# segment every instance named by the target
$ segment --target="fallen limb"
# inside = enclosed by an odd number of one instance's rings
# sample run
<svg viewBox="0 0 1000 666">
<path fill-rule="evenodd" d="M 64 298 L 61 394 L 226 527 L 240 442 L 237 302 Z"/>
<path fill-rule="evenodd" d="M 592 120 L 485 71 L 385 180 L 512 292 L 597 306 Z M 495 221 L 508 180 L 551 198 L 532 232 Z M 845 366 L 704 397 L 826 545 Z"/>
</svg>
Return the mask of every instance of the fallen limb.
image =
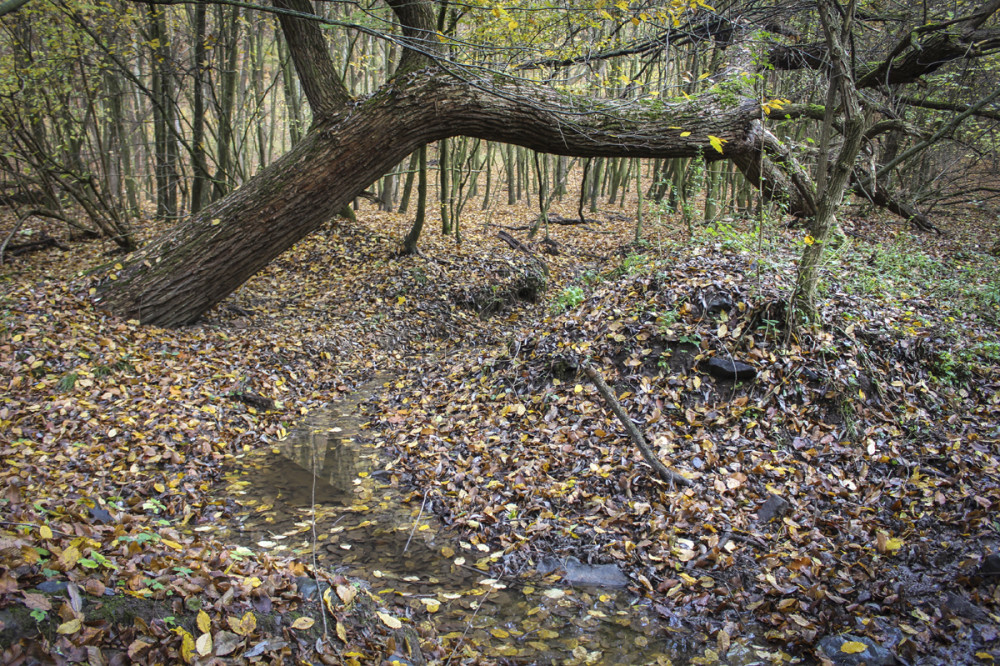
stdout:
<svg viewBox="0 0 1000 666">
<path fill-rule="evenodd" d="M 497 236 L 512 248 L 520 251 L 534 258 L 536 258 L 532 249 L 506 232 L 501 230 L 497 234 Z"/>
<path fill-rule="evenodd" d="M 625 411 L 597 369 L 588 363 L 582 363 L 582 369 L 594 384 L 605 401 L 625 428 L 631 440 L 636 444 L 645 460 L 657 473 L 664 480 L 669 482 L 687 486 L 694 486 L 693 481 L 669 469 L 660 461 L 652 450 L 642 434 Z"/>
</svg>

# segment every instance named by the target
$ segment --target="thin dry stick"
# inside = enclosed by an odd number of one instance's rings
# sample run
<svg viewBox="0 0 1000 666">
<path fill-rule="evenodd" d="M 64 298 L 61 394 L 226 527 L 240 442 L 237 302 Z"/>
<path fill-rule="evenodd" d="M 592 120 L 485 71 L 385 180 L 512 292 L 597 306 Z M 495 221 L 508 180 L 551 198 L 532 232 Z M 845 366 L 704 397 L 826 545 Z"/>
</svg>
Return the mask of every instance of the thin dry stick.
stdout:
<svg viewBox="0 0 1000 666">
<path fill-rule="evenodd" d="M 481 608 L 495 588 L 494 589 L 491 585 L 483 597 L 479 602 L 474 612 L 470 618 L 464 631 L 449 655 L 447 661 L 445 662 L 445 666 L 449 666 L 456 653 L 463 643 L 476 618 Z"/>
<path fill-rule="evenodd" d="M 324 607 L 322 588 L 322 584 L 318 577 L 318 562 L 316 553 L 318 548 L 318 536 L 316 526 L 316 488 L 317 484 L 316 463 L 316 451 L 314 446 L 312 452 L 312 482 L 310 508 L 310 516 L 312 540 L 312 551 L 311 556 L 314 582 L 316 583 L 321 616 L 323 621 L 323 635 L 329 639 L 329 629 L 327 619 L 327 613 Z"/>
<path fill-rule="evenodd" d="M 417 528 L 425 506 L 428 495 L 428 491 L 425 491 L 422 503 L 416 519 L 408 539 L 405 546 L 404 545 L 403 553 L 407 552 L 408 548 Z"/>
<path fill-rule="evenodd" d="M 582 363 L 582 369 L 594 384 L 605 401 L 625 428 L 630 437 L 639 449 L 643 457 L 662 479 L 669 482 L 687 486 L 694 486 L 693 481 L 669 469 L 659 460 L 646 441 L 642 434 L 625 411 L 597 369 L 587 363 Z"/>
</svg>

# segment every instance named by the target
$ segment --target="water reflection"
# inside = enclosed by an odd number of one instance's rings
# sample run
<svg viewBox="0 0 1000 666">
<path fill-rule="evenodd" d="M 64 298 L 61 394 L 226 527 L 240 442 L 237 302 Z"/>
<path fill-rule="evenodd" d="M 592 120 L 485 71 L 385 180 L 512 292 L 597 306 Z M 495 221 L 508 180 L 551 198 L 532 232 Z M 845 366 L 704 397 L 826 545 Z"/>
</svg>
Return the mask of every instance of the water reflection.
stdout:
<svg viewBox="0 0 1000 666">
<path fill-rule="evenodd" d="M 481 544 L 474 546 L 444 527 L 422 507 L 422 494 L 405 492 L 383 481 L 390 478 L 372 445 L 365 438 L 358 406 L 389 379 L 382 376 L 364 385 L 350 397 L 311 417 L 282 443 L 245 454 L 229 478 L 229 492 L 245 509 L 231 525 L 218 525 L 219 536 L 282 555 L 315 558 L 321 567 L 368 581 L 372 593 L 409 608 L 414 623 L 432 622 L 447 649 L 455 651 L 456 658 L 471 656 L 505 657 L 524 663 L 683 664 L 698 655 L 686 647 L 691 636 L 656 613 L 647 600 L 635 598 L 629 591 L 568 587 L 555 575 L 544 577 L 533 572 L 503 580 L 490 579 L 490 567 L 503 553 L 491 553 Z M 750 664 L 758 663 L 746 649 L 742 658 L 712 663 Z"/>
</svg>

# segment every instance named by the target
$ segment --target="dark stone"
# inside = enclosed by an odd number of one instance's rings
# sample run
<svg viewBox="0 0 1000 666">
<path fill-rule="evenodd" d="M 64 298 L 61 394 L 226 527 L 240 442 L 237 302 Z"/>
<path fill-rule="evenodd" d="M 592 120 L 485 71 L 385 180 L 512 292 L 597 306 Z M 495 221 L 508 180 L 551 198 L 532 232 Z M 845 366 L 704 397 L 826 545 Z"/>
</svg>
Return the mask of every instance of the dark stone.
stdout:
<svg viewBox="0 0 1000 666">
<path fill-rule="evenodd" d="M 47 580 L 36 586 L 36 589 L 41 592 L 47 594 L 62 594 L 66 593 L 69 584 L 65 581 L 59 581 Z"/>
<path fill-rule="evenodd" d="M 944 595 L 944 607 L 948 609 L 952 614 L 974 621 L 986 621 L 989 619 L 988 614 L 983 608 L 971 602 L 964 597 L 954 593 L 949 592 Z"/>
<path fill-rule="evenodd" d="M 99 507 L 89 508 L 89 516 L 93 522 L 103 524 L 108 524 L 114 521 L 114 519 L 111 513 L 105 509 Z"/>
<path fill-rule="evenodd" d="M 717 317 L 723 312 L 729 313 L 733 309 L 734 305 L 732 301 L 727 296 L 716 296 L 706 305 L 706 316 L 711 317 Z"/>
<path fill-rule="evenodd" d="M 848 634 L 844 634 L 837 636 L 826 636 L 817 643 L 817 651 L 828 659 L 836 666 L 892 666 L 899 663 L 894 654 L 867 637 L 861 637 Z M 860 652 L 852 653 L 843 652 L 841 648 L 847 642 L 857 642 L 865 645 L 866 649 Z"/>
<path fill-rule="evenodd" d="M 765 502 L 759 509 L 757 514 L 759 523 L 766 523 L 774 518 L 783 516 L 790 510 L 790 505 L 787 501 L 776 495 L 770 494 Z"/>
<path fill-rule="evenodd" d="M 985 556 L 976 572 L 976 576 L 987 577 L 993 577 L 1000 576 L 1000 554 L 996 553 Z"/>
<path fill-rule="evenodd" d="M 728 358 L 712 357 L 705 364 L 707 371 L 713 376 L 719 379 L 728 380 L 748 380 L 756 377 L 757 371 L 754 367 L 742 362 L 732 360 Z"/>
<path fill-rule="evenodd" d="M 300 576 L 295 579 L 297 590 L 305 600 L 317 600 L 321 598 L 320 587 L 314 579 L 307 576 Z M 324 584 L 323 589 L 329 586 Z"/>
</svg>

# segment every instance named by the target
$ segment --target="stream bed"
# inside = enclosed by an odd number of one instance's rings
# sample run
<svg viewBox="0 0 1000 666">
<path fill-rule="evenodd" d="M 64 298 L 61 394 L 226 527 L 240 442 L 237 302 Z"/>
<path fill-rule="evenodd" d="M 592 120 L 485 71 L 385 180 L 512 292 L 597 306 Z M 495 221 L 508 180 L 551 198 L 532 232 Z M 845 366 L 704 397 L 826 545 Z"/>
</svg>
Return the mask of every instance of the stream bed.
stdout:
<svg viewBox="0 0 1000 666">
<path fill-rule="evenodd" d="M 366 581 L 372 594 L 409 609 L 408 619 L 417 625 L 431 622 L 455 661 L 483 655 L 516 663 L 601 664 L 680 664 L 693 663 L 753 664 L 770 663 L 754 646 L 733 645 L 722 661 L 686 630 L 655 612 L 651 602 L 623 588 L 573 587 L 557 572 L 545 576 L 535 571 L 500 579 L 491 578 L 490 567 L 504 552 L 491 553 L 483 544 L 473 545 L 443 525 L 423 505 L 421 492 L 391 485 L 393 466 L 368 441 L 359 405 L 394 381 L 390 376 L 376 376 L 345 398 L 308 417 L 282 441 L 252 449 L 238 457 L 218 502 L 236 504 L 234 519 L 211 526 L 217 538 L 278 556 L 293 556 L 328 571 Z"/>
</svg>

